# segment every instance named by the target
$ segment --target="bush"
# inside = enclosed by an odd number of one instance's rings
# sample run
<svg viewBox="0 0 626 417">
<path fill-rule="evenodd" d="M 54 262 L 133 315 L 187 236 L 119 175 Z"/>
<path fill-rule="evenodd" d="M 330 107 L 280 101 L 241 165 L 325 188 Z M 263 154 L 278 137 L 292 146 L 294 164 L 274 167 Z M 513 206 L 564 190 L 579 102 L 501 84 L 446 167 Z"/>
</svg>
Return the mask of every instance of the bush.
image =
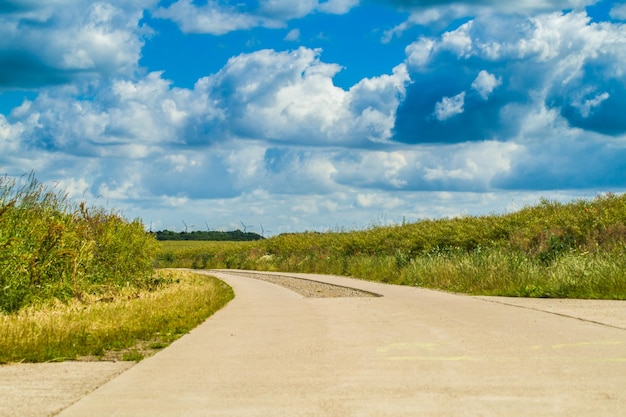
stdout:
<svg viewBox="0 0 626 417">
<path fill-rule="evenodd" d="M 27 305 L 52 298 L 63 300 L 73 297 L 80 298 L 83 293 L 97 293 L 127 286 L 148 287 L 154 271 L 154 259 L 158 246 L 156 240 L 146 232 L 139 220 L 129 222 L 117 214 L 97 207 L 89 208 L 83 203 L 75 206 L 69 201 L 66 194 L 42 185 L 31 175 L 20 179 L 0 178 L 0 312 L 14 312 Z"/>
</svg>

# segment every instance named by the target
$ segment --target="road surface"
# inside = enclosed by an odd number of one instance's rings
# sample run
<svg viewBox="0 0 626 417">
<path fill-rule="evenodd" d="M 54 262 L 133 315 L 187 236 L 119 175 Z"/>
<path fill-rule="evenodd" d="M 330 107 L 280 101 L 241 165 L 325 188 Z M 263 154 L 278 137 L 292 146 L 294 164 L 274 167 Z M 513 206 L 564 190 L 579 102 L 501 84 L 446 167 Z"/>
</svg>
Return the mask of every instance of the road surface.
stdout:
<svg viewBox="0 0 626 417">
<path fill-rule="evenodd" d="M 623 302 L 607 302 L 616 314 L 592 313 L 592 319 L 585 319 L 584 307 L 577 318 L 541 311 L 533 304 L 528 309 L 502 303 L 507 299 L 471 297 L 415 288 L 393 286 L 339 277 L 313 276 L 318 280 L 377 293 L 383 297 L 308 298 L 273 283 L 223 272 L 211 272 L 235 289 L 236 299 L 200 326 L 164 350 L 134 366 L 60 413 L 60 417 L 89 416 L 261 416 L 265 417 L 298 416 L 618 416 L 626 414 L 626 325 Z"/>
</svg>

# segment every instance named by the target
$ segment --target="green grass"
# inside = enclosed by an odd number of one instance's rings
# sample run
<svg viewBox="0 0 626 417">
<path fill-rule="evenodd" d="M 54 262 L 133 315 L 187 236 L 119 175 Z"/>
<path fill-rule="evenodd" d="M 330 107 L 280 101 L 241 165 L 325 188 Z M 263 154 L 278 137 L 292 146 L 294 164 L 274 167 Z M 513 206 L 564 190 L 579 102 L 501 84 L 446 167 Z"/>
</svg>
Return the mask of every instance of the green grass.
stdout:
<svg viewBox="0 0 626 417">
<path fill-rule="evenodd" d="M 137 361 L 156 349 L 163 348 L 198 325 L 234 297 L 232 289 L 224 283 L 214 278 L 182 271 L 162 272 L 164 280 L 168 282 L 157 291 L 131 289 L 102 296 L 62 303 L 57 301 L 25 308 L 14 314 L 0 314 L 0 363 L 56 361 L 85 357 L 108 358 Z"/>
<path fill-rule="evenodd" d="M 421 221 L 414 223 L 349 232 L 307 233 L 286 234 L 255 242 L 184 242 L 161 242 L 161 249 L 157 257 L 160 265 L 169 267 L 226 268 L 338 274 L 382 282 L 425 287 L 473 294 L 534 297 L 626 299 L 626 195 L 608 194 L 589 200 L 580 200 L 565 204 L 544 200 L 539 204 L 510 214 Z"/>
<path fill-rule="evenodd" d="M 0 176 L 0 312 L 15 312 L 30 305 L 51 299 L 67 300 L 129 287 L 142 289 L 159 287 L 159 281 L 154 276 L 154 260 L 159 243 L 150 234 L 146 233 L 140 220 L 128 221 L 118 214 L 98 207 L 87 207 L 84 203 L 72 204 L 63 192 L 43 186 L 32 176 L 15 180 Z"/>
<path fill-rule="evenodd" d="M 110 358 L 136 361 L 153 351 L 164 347 L 196 326 L 233 297 L 232 289 L 216 279 L 187 274 L 155 272 L 156 256 L 159 245 L 155 237 L 146 232 L 140 219 L 130 221 L 113 211 L 72 203 L 64 192 L 42 185 L 31 175 L 16 179 L 0 176 L 0 363 L 26 361 L 30 362 L 53 361 L 82 358 Z"/>
</svg>

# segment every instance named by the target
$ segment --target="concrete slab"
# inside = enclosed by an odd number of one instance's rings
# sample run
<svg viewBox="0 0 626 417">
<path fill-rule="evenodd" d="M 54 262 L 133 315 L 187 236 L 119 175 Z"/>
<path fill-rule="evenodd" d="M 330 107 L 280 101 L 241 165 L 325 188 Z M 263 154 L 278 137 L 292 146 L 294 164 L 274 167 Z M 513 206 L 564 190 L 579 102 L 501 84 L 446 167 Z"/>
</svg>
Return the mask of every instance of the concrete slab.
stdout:
<svg viewBox="0 0 626 417">
<path fill-rule="evenodd" d="M 232 285 L 237 296 L 228 306 L 165 350 L 141 362 L 59 414 L 63 417 L 82 416 L 467 416 L 618 416 L 626 410 L 626 332 L 619 328 L 528 308 L 522 308 L 483 299 L 413 288 L 391 286 L 339 277 L 305 275 L 325 282 L 362 289 L 384 295 L 378 298 L 307 298 L 272 283 L 234 275 L 221 271 L 212 273 Z"/>
</svg>

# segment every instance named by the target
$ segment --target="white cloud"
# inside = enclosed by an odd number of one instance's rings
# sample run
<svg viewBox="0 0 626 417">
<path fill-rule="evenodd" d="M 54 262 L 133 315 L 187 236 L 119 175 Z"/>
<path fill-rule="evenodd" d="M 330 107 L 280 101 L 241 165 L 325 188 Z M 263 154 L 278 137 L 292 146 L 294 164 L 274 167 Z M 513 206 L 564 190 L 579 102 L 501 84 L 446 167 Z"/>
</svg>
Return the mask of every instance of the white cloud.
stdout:
<svg viewBox="0 0 626 417">
<path fill-rule="evenodd" d="M 492 141 L 473 144 L 466 144 L 444 148 L 435 153 L 435 157 L 428 160 L 422 158 L 419 165 L 423 170 L 423 174 L 426 181 L 444 184 L 458 180 L 473 185 L 469 186 L 486 190 L 490 188 L 491 182 L 500 176 L 509 172 L 511 168 L 511 162 L 521 149 L 519 145 L 512 143 L 503 143 Z"/>
<path fill-rule="evenodd" d="M 465 98 L 466 92 L 462 92 L 452 97 L 443 97 L 442 100 L 436 103 L 434 113 L 435 117 L 440 121 L 444 121 L 459 114 L 463 113 L 464 109 Z"/>
<path fill-rule="evenodd" d="M 291 41 L 298 41 L 300 38 L 300 30 L 298 29 L 292 29 L 292 30 L 288 32 L 284 39 L 284 40 Z"/>
<path fill-rule="evenodd" d="M 606 22 L 596 23 L 584 12 L 576 12 L 543 14 L 530 17 L 480 16 L 463 26 L 462 36 L 452 36 L 447 32 L 438 37 L 418 39 L 406 49 L 406 60 L 413 82 L 399 111 L 395 131 L 399 140 L 443 143 L 497 139 L 504 140 L 518 140 L 520 132 L 527 131 L 522 122 L 527 117 L 554 114 L 554 126 L 561 125 L 617 136 L 626 131 L 626 123 L 617 113 L 625 104 L 626 85 L 623 81 L 626 70 L 626 25 Z M 556 135 L 564 133 L 560 128 L 552 131 Z M 457 93 L 462 91 L 466 91 L 465 97 Z M 450 123 L 435 123 L 448 119 Z M 497 92 L 497 100 L 490 99 Z M 460 42 L 450 40 L 459 38 Z"/>
<path fill-rule="evenodd" d="M 207 97 L 219 97 L 224 88 L 232 89 L 233 93 L 222 98 L 223 106 L 228 109 L 229 121 L 234 134 L 241 136 L 263 138 L 284 142 L 340 144 L 387 140 L 390 136 L 396 109 L 409 77 L 403 64 L 395 68 L 392 74 L 363 80 L 348 91 L 334 85 L 332 78 L 342 68 L 337 65 L 324 63 L 319 60 L 320 51 L 302 48 L 289 52 L 279 52 L 264 50 L 232 58 L 226 66 L 214 76 L 204 78 L 197 84 L 197 89 L 206 92 Z"/>
<path fill-rule="evenodd" d="M 556 13 L 549 16 L 542 16 L 530 19 L 532 26 L 530 29 L 531 36 L 521 39 L 517 47 L 520 57 L 526 57 L 534 55 L 538 57 L 539 61 L 546 61 L 556 58 L 562 51 L 564 46 L 572 46 L 572 39 L 578 37 L 576 31 L 587 26 L 589 19 L 585 13 L 562 15 L 564 14 Z M 579 19 L 583 19 L 585 22 L 575 22 Z M 576 20 L 571 18 L 576 16 Z"/>
<path fill-rule="evenodd" d="M 314 11 L 318 4 L 318 0 L 302 0 L 298 1 L 284 0 L 267 0 L 260 2 L 260 13 L 267 16 L 272 16 L 284 21 L 297 18 L 300 18 Z"/>
<path fill-rule="evenodd" d="M 423 37 L 417 41 L 412 43 L 405 48 L 405 53 L 407 56 L 407 64 L 412 68 L 417 69 L 428 64 L 429 63 L 435 49 L 435 40 Z"/>
<path fill-rule="evenodd" d="M 456 19 L 469 16 L 480 17 L 488 17 L 498 15 L 527 16 L 540 13 L 559 12 L 566 9 L 573 9 L 577 11 L 583 11 L 584 7 L 597 3 L 599 0 L 520 0 L 515 2 L 495 0 L 484 0 L 471 3 L 451 0 L 453 1 L 427 2 L 410 2 L 411 15 L 406 20 L 384 34 L 383 41 L 387 42 L 394 36 L 401 36 L 403 32 L 416 25 L 425 25 L 443 28 Z"/>
<path fill-rule="evenodd" d="M 346 90 L 332 83 L 341 66 L 322 61 L 322 51 L 305 48 L 283 52 L 266 50 L 235 56 L 220 70 L 199 80 L 192 89 L 176 88 L 159 72 L 135 73 L 142 40 L 136 15 L 120 13 L 133 7 L 114 1 L 91 4 L 75 23 L 56 9 L 35 8 L 38 22 L 68 21 L 68 27 L 55 29 L 65 37 L 45 41 L 38 57 L 53 57 L 59 70 L 105 75 L 62 87 L 41 89 L 40 95 L 0 117 L 0 167 L 11 173 L 33 170 L 69 189 L 72 195 L 106 199 L 132 217 L 140 216 L 153 224 L 180 230 L 182 217 L 188 223 L 230 229 L 238 227 L 240 219 L 256 226 L 261 222 L 274 233 L 305 229 L 326 230 L 337 226 L 364 227 L 387 211 L 395 221 L 473 213 L 496 212 L 532 203 L 546 192 L 501 191 L 505 189 L 531 189 L 548 177 L 548 187 L 574 187 L 575 169 L 583 163 L 587 177 L 613 176 L 616 185 L 624 153 L 624 134 L 609 137 L 574 125 L 562 109 L 569 105 L 575 117 L 591 120 L 614 105 L 626 72 L 626 30 L 622 25 L 591 22 L 585 13 L 547 14 L 529 18 L 495 15 L 476 19 L 439 37 L 421 38 L 406 48 L 406 60 L 389 73 L 363 79 Z M 413 118 L 470 132 L 478 124 L 492 128 L 472 142 L 442 145 L 396 143 L 398 108 Z M 268 2 L 267 15 L 248 14 L 251 23 L 224 22 L 223 32 L 252 25 L 284 24 L 284 19 L 304 13 L 343 11 L 357 2 L 294 2 Z M 205 7 L 188 3 L 191 12 L 221 11 L 225 20 L 247 13 L 242 9 L 229 10 L 210 1 Z M 406 96 L 422 78 L 430 89 L 415 89 L 428 105 L 414 105 Z M 14 39 L 15 21 L 0 28 L 0 46 Z M 44 24 L 18 41 L 24 46 L 44 36 Z M 564 201 L 593 191 L 560 192 Z M 432 9 L 432 15 L 446 16 L 444 9 Z M 530 8 L 530 1 L 521 1 L 521 6 Z M 85 39 L 68 39 L 78 33 Z M 535 5 L 549 7 L 545 1 Z M 63 5 L 79 4 L 68 0 Z"/>
<path fill-rule="evenodd" d="M 348 115 L 344 103 L 346 92 L 332 84 L 332 78 L 339 69 L 338 65 L 321 63 L 318 58 L 319 52 L 304 48 L 288 53 L 279 53 L 267 50 L 231 59 L 226 67 L 211 79 L 212 88 L 219 90 L 224 83 L 236 84 L 237 94 L 229 97 L 228 107 L 230 112 L 239 116 L 233 122 L 248 134 L 278 140 L 304 139 L 325 142 L 344 138 L 331 138 L 331 132 L 338 122 Z"/>
<path fill-rule="evenodd" d="M 318 10 L 325 13 L 334 14 L 345 14 L 360 3 L 360 0 L 329 0 L 325 1 L 319 1 Z"/>
<path fill-rule="evenodd" d="M 74 201 L 79 201 L 83 200 L 92 199 L 94 196 L 90 194 L 89 190 L 90 186 L 89 182 L 85 178 L 81 177 L 78 178 L 73 177 L 69 178 L 65 178 L 61 179 L 57 182 L 57 189 L 63 192 L 67 193 L 67 196 Z"/>
<path fill-rule="evenodd" d="M 171 88 L 170 83 L 161 78 L 161 73 L 149 73 L 145 78 L 136 82 L 125 80 L 115 80 L 92 99 L 80 100 L 75 98 L 73 94 L 63 89 L 49 89 L 44 91 L 32 102 L 27 101 L 13 111 L 9 118 L 14 129 L 19 128 L 21 132 L 21 139 L 36 148 L 55 150 L 77 155 L 123 156 L 127 158 L 143 158 L 151 153 L 154 145 L 158 146 L 181 141 L 189 118 L 198 112 L 196 101 L 189 90 Z M 207 110 L 202 117 L 209 118 L 211 113 Z"/>
<path fill-rule="evenodd" d="M 446 32 L 442 35 L 440 47 L 443 49 L 452 51 L 460 57 L 468 58 L 472 51 L 472 39 L 469 33 L 472 28 L 473 21 L 469 21 L 453 31 Z"/>
<path fill-rule="evenodd" d="M 612 8 L 610 12 L 610 16 L 614 19 L 622 20 L 626 20 L 626 4 L 617 4 L 612 7 Z"/>
<path fill-rule="evenodd" d="M 348 184 L 353 183 L 370 186 L 375 184 L 375 187 L 381 187 L 385 189 L 400 189 L 407 185 L 409 179 L 411 174 L 411 161 L 414 155 L 403 152 L 394 152 L 373 151 L 369 152 L 353 152 L 352 158 L 348 159 L 340 159 L 335 162 L 337 169 L 335 176 L 341 183 Z"/>
<path fill-rule="evenodd" d="M 444 14 L 440 8 L 429 8 L 416 13 L 411 13 L 407 20 L 403 22 L 391 29 L 385 31 L 381 40 L 384 43 L 388 43 L 395 37 L 401 37 L 403 32 L 411 28 L 416 25 L 422 25 L 441 20 Z"/>
<path fill-rule="evenodd" d="M 159 8 L 153 12 L 153 16 L 157 18 L 170 19 L 177 23 L 183 32 L 188 33 L 207 33 L 217 35 L 221 35 L 232 31 L 249 29 L 257 26 L 272 27 L 280 27 L 282 24 L 280 22 L 243 12 L 234 7 L 227 8 L 214 1 L 209 1 L 205 6 L 198 6 L 193 4 L 191 0 L 179 0 L 166 8 Z"/>
<path fill-rule="evenodd" d="M 305 145 L 326 144 L 337 146 L 360 143 L 383 142 L 389 140 L 394 123 L 396 110 L 408 81 L 407 69 L 401 64 L 390 74 L 363 80 L 348 91 L 335 86 L 331 80 L 340 67 L 319 61 L 319 51 L 302 48 L 291 52 L 261 51 L 233 58 L 219 73 L 200 79 L 193 90 L 175 88 L 156 71 L 136 81 L 117 79 L 102 87 L 102 91 L 90 99 L 77 99 L 74 95 L 76 90 L 59 88 L 48 89 L 33 101 L 26 101 L 0 122 L 1 147 L 8 152 L 16 152 L 26 145 L 41 152 L 54 151 L 78 157 L 94 157 L 142 161 L 149 157 L 158 159 L 164 154 L 181 155 L 179 150 L 191 146 L 203 149 L 216 146 L 229 147 L 237 138 L 258 143 L 271 141 Z M 267 175 L 263 159 L 267 146 L 246 147 L 251 154 L 245 154 L 240 150 L 214 152 L 214 158 L 229 162 L 225 164 L 214 161 L 204 169 L 198 158 L 186 158 L 188 168 L 197 173 L 218 170 L 232 179 L 216 189 L 223 194 L 229 183 L 242 189 L 262 182 Z M 329 188 L 332 184 L 333 166 L 326 161 L 309 158 L 307 163 L 293 165 L 293 177 L 305 171 L 311 188 Z M 167 172 L 182 173 L 182 162 L 160 158 L 159 166 Z M 102 189 L 111 195 L 125 183 L 119 178 L 116 186 L 108 185 Z"/>
<path fill-rule="evenodd" d="M 53 3 L 47 2 L 31 4 L 23 10 L 0 15 L 0 64 L 11 59 L 11 65 L 4 64 L 0 66 L 0 79 L 3 84 L 18 88 L 37 87 L 42 85 L 64 83 L 86 75 L 130 75 L 136 70 L 143 43 L 143 37 L 149 34 L 149 30 L 138 25 L 145 7 L 149 7 L 156 0 L 148 0 L 131 2 L 113 1 L 96 3 L 85 0 L 60 0 Z"/>
<path fill-rule="evenodd" d="M 97 191 L 98 197 L 108 200 L 112 200 L 123 201 L 138 198 L 145 192 L 142 186 L 141 177 L 138 170 L 133 171 L 126 169 L 124 169 L 125 177 L 109 178 L 98 186 Z"/>
<path fill-rule="evenodd" d="M 471 87 L 476 90 L 483 99 L 487 100 L 489 96 L 493 91 L 496 88 L 502 84 L 501 78 L 496 78 L 496 76 L 490 73 L 485 70 L 481 70 L 475 80 L 472 82 Z"/>
<path fill-rule="evenodd" d="M 368 78 L 362 80 L 350 89 L 348 101 L 353 118 L 344 121 L 344 125 L 352 125 L 349 129 L 355 137 L 361 136 L 372 142 L 384 142 L 390 139 L 395 122 L 396 109 L 404 97 L 406 90 L 406 85 L 411 81 L 406 66 L 402 64 L 395 67 L 391 75 L 382 75 L 378 77 Z"/>
<path fill-rule="evenodd" d="M 514 143 L 506 143 L 494 141 L 454 145 L 426 146 L 416 146 L 394 151 L 376 151 L 356 150 L 328 156 L 337 171 L 333 177 L 337 183 L 354 189 L 387 191 L 398 190 L 444 190 L 455 191 L 467 189 L 488 191 L 493 188 L 493 183 L 503 176 L 509 174 L 514 160 L 517 156 L 524 153 L 524 147 Z"/>
<path fill-rule="evenodd" d="M 237 186 L 246 189 L 256 188 L 256 185 L 264 182 L 264 160 L 265 148 L 260 146 L 249 146 L 230 151 L 226 158 L 226 163 L 228 171 Z"/>
<path fill-rule="evenodd" d="M 235 6 L 227 7 L 214 0 L 210 0 L 207 4 L 200 6 L 195 4 L 190 0 L 179 0 L 165 8 L 158 8 L 153 13 L 154 17 L 174 20 L 184 33 L 208 33 L 216 35 L 221 35 L 233 31 L 250 29 L 256 27 L 278 28 L 286 26 L 287 22 L 291 20 L 301 18 L 317 11 L 324 13 L 337 14 L 344 14 L 357 5 L 360 0 L 330 0 L 326 1 L 312 0 L 270 0 L 260 1 L 257 9 L 249 10 L 245 3 L 239 3 Z"/>
<path fill-rule="evenodd" d="M 356 196 L 356 205 L 360 208 L 365 208 L 370 209 L 375 208 L 383 210 L 393 210 L 404 205 L 405 204 L 403 200 L 388 193 L 380 192 L 371 192 L 369 193 L 358 193 Z"/>
<path fill-rule="evenodd" d="M 592 113 L 593 109 L 599 106 L 606 100 L 610 97 L 610 93 L 605 92 L 597 94 L 591 98 L 585 98 L 577 102 L 573 103 L 575 107 L 577 107 L 582 117 L 587 118 Z"/>
<path fill-rule="evenodd" d="M 0 154 L 3 155 L 10 155 L 18 152 L 20 144 L 19 137 L 21 129 L 21 124 L 11 125 L 6 119 L 4 115 L 0 114 Z M 0 155 L 0 164 L 4 161 L 4 157 Z"/>
</svg>

